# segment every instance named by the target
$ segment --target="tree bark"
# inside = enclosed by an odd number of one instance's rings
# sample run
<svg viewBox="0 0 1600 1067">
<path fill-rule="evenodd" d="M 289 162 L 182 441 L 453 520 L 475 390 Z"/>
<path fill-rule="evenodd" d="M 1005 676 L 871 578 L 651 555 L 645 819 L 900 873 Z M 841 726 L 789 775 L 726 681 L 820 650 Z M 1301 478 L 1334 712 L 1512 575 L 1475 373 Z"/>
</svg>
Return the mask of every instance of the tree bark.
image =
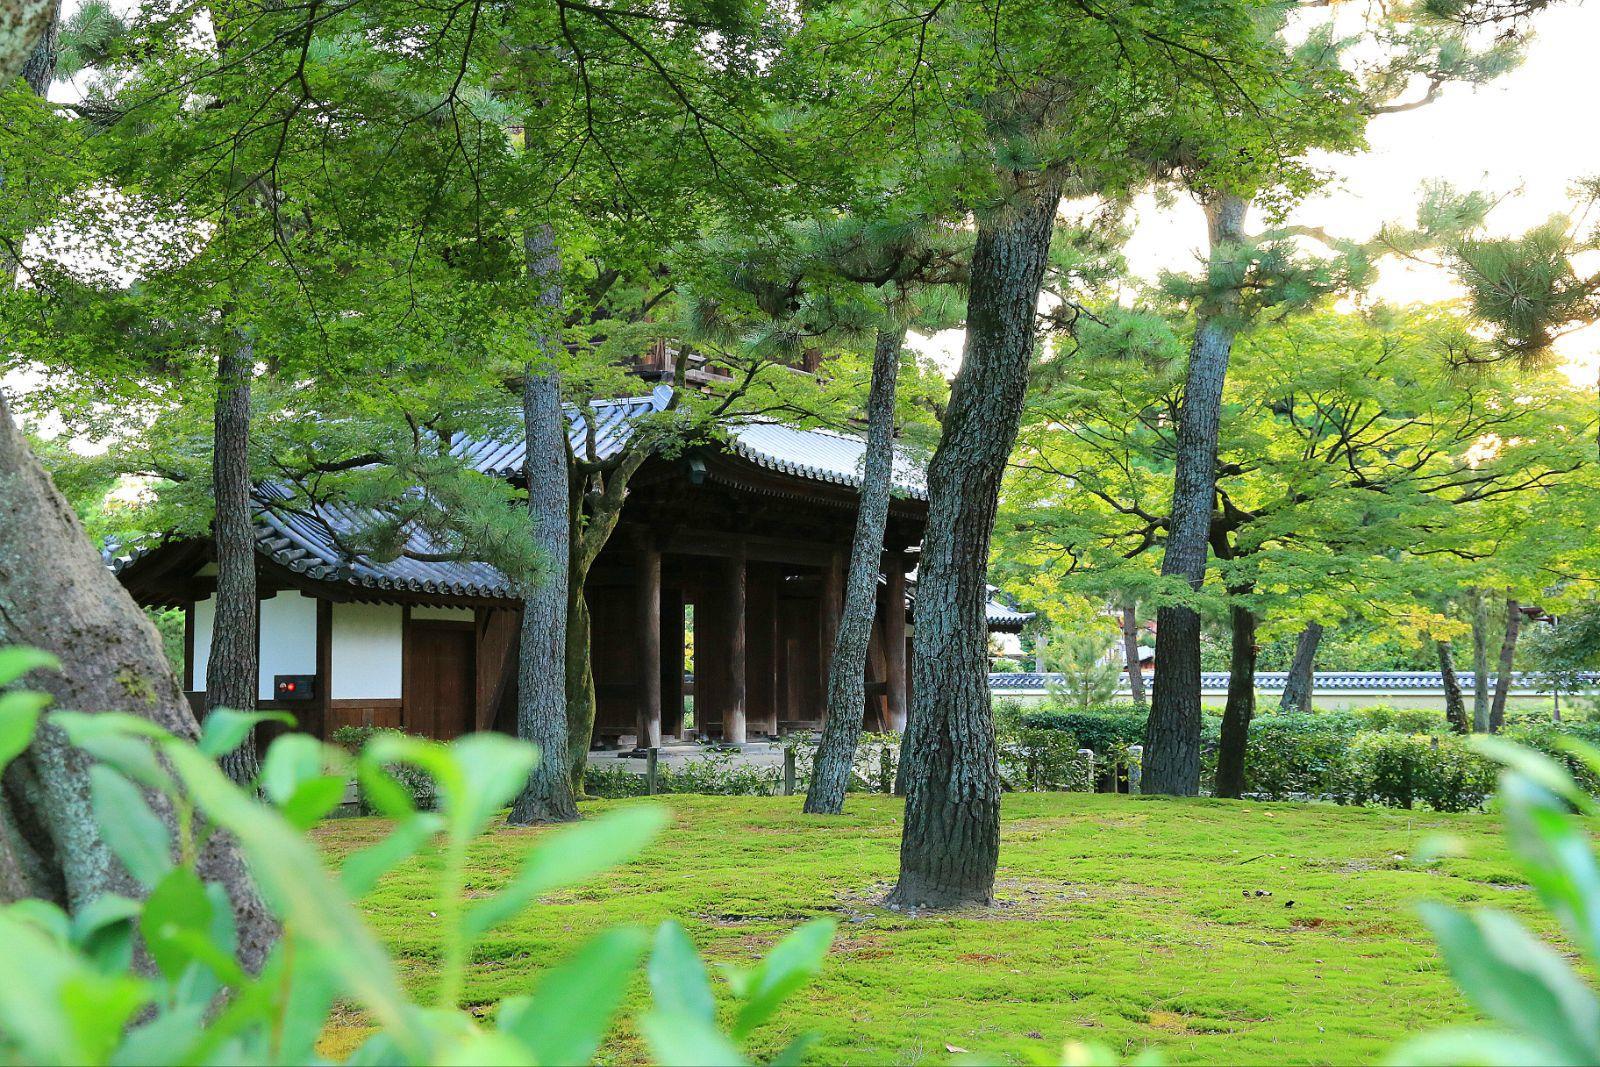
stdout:
<svg viewBox="0 0 1600 1067">
<path fill-rule="evenodd" d="M 920 565 L 912 659 L 913 689 L 904 758 L 910 761 L 898 880 L 887 901 L 898 908 L 938 908 L 991 902 L 998 855 L 1000 794 L 992 712 L 987 684 L 986 569 L 999 487 L 1018 428 L 1033 350 L 1037 304 L 1061 191 L 1058 181 L 1039 177 L 1036 185 L 1019 189 L 1019 202 L 979 221 L 972 259 L 963 364 L 954 381 L 941 439 L 928 468 L 928 518 Z"/>
<path fill-rule="evenodd" d="M 158 634 L 106 567 L 72 511 L 32 455 L 0 395 L 0 646 L 26 645 L 52 652 L 62 663 L 61 673 L 35 674 L 26 684 L 53 695 L 57 706 L 85 712 L 120 711 L 142 716 L 180 737 L 196 739 L 198 728 L 177 679 L 167 665 Z M 88 772 L 93 762 L 53 727 L 44 726 L 26 752 L 6 770 L 0 801 L 0 901 L 39 896 L 74 911 L 111 892 L 136 897 L 144 894 L 105 845 L 91 811 Z M 233 907 L 240 962 L 256 972 L 278 937 L 278 926 L 257 895 L 237 848 L 227 835 L 212 834 L 199 860 L 199 876 L 223 886 Z M 152 794 L 147 797 L 175 836 L 176 820 L 165 798 Z"/>
<path fill-rule="evenodd" d="M 834 646 L 829 675 L 827 714 L 804 807 L 807 814 L 841 814 L 862 727 L 865 704 L 865 669 L 875 610 L 892 481 L 895 394 L 904 327 L 895 325 L 878 328 L 867 405 L 868 429 L 860 503 L 848 567 L 843 611 Z"/>
<path fill-rule="evenodd" d="M 215 507 L 213 529 L 217 568 L 215 611 L 206 676 L 206 709 L 254 710 L 259 682 L 259 617 L 255 535 L 251 504 L 252 479 L 250 458 L 251 398 L 254 358 L 252 343 L 230 330 L 224 335 L 218 359 L 217 387 L 214 411 L 212 488 Z M 221 757 L 220 766 L 234 782 L 250 787 L 260 772 L 253 732 L 236 750 Z"/>
<path fill-rule="evenodd" d="M 1325 629 L 1320 623 L 1312 622 L 1307 624 L 1298 637 L 1295 651 L 1280 699 L 1280 708 L 1285 711 L 1309 712 L 1311 708 L 1316 655 Z"/>
<path fill-rule="evenodd" d="M 1500 649 L 1498 666 L 1489 718 L 1489 731 L 1497 734 L 1503 728 L 1508 691 L 1512 680 L 1515 650 L 1520 630 L 1521 613 L 1519 601 L 1509 596 L 1506 601 L 1506 616 L 1504 632 Z"/>
<path fill-rule="evenodd" d="M 1473 727 L 1475 732 L 1490 732 L 1490 691 L 1488 661 L 1489 631 L 1490 625 L 1488 601 L 1480 590 L 1471 590 L 1474 688 Z"/>
<path fill-rule="evenodd" d="M 1214 295 L 1200 315 L 1191 348 L 1179 425 L 1174 488 L 1162 575 L 1185 580 L 1197 592 L 1205 579 L 1214 495 L 1223 388 L 1237 325 L 1238 291 L 1230 287 Z M 1197 610 L 1180 604 L 1160 607 L 1157 617 L 1157 667 L 1144 748 L 1143 790 L 1148 793 L 1196 795 L 1199 787 L 1201 720 L 1200 673 L 1201 620 Z M 1224 258 L 1242 240 L 1247 201 L 1237 196 L 1219 193 L 1206 204 L 1212 263 Z"/>
<path fill-rule="evenodd" d="M 1144 688 L 1142 666 L 1139 656 L 1137 625 L 1137 609 L 1135 603 L 1129 602 L 1122 605 L 1122 632 L 1125 660 L 1125 669 L 1128 675 L 1131 699 L 1133 703 L 1143 709 L 1148 707 Z"/>
<path fill-rule="evenodd" d="M 529 283 L 537 287 L 541 318 L 536 327 L 535 345 L 540 363 L 524 366 L 523 403 L 525 446 L 524 474 L 527 488 L 530 534 L 541 548 L 548 570 L 542 581 L 523 593 L 518 685 L 517 736 L 539 747 L 539 760 L 507 819 L 514 826 L 578 819 L 569 770 L 566 685 L 569 573 L 569 535 L 567 425 L 562 403 L 558 361 L 561 341 L 556 331 L 563 300 L 560 256 L 553 227 L 548 223 L 526 229 L 523 239 Z"/>
<path fill-rule="evenodd" d="M 40 41 L 46 37 L 54 26 L 59 10 L 59 0 L 5 0 L 0 6 L 0 77 L 7 81 L 26 73 L 30 59 L 34 57 Z"/>
<path fill-rule="evenodd" d="M 1471 728 L 1467 718 L 1463 695 L 1453 660 L 1453 648 L 1450 641 L 1437 641 L 1437 651 L 1446 703 L 1446 719 L 1453 733 L 1468 734 Z"/>
<path fill-rule="evenodd" d="M 1215 783 L 1215 796 L 1239 800 L 1243 793 L 1249 728 L 1255 709 L 1255 674 L 1258 651 L 1256 640 L 1257 619 L 1251 610 L 1235 603 L 1230 607 L 1231 635 L 1230 676 L 1222 724 Z"/>
</svg>

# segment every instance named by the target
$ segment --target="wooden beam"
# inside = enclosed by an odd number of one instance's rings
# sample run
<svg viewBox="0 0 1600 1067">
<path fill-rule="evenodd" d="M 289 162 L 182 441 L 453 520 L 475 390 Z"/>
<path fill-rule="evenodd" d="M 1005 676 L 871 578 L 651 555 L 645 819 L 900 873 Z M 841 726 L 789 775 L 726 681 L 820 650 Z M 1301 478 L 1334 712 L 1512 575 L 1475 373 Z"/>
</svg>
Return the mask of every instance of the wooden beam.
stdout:
<svg viewBox="0 0 1600 1067">
<path fill-rule="evenodd" d="M 893 731 L 904 731 L 906 725 L 907 705 L 907 664 L 905 555 L 899 552 L 891 552 L 884 555 L 884 567 L 887 579 L 884 592 L 884 610 L 880 613 L 884 623 L 884 648 L 886 664 L 889 729 Z"/>
<path fill-rule="evenodd" d="M 635 571 L 637 653 L 635 668 L 637 680 L 637 747 L 652 748 L 660 746 L 662 730 L 662 628 L 661 559 L 659 551 L 647 537 L 642 539 L 638 548 Z"/>
<path fill-rule="evenodd" d="M 316 603 L 316 679 L 315 722 L 309 724 L 302 722 L 302 729 L 324 740 L 328 738 L 331 700 L 332 666 L 332 602 L 319 598 Z"/>
<path fill-rule="evenodd" d="M 730 559 L 737 558 L 760 562 L 788 563 L 810 566 L 825 566 L 835 553 L 833 549 L 810 542 L 775 537 L 731 535 L 708 531 L 687 531 L 674 534 L 663 547 L 664 551 L 674 554 Z"/>
<path fill-rule="evenodd" d="M 726 661 L 727 680 L 726 705 L 723 716 L 723 739 L 729 743 L 742 744 L 747 741 L 746 710 L 746 557 L 741 553 L 728 558 L 725 564 L 725 606 L 728 643 Z"/>
</svg>

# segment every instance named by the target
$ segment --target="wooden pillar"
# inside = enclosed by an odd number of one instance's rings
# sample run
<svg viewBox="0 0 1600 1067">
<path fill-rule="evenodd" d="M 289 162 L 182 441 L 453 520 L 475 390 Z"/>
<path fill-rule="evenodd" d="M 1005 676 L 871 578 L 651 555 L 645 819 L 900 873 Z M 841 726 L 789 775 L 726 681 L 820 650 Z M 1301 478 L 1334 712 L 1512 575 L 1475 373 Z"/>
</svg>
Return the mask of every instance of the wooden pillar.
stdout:
<svg viewBox="0 0 1600 1067">
<path fill-rule="evenodd" d="M 653 749 L 660 745 L 662 729 L 662 694 L 661 559 L 659 550 L 647 540 L 640 543 L 636 557 L 636 627 L 638 643 L 635 668 L 637 703 L 637 748 Z"/>
<path fill-rule="evenodd" d="M 685 653 L 686 649 L 685 616 L 686 600 L 682 588 L 664 589 L 662 595 L 661 654 L 662 734 L 678 738 L 683 738 Z"/>
<path fill-rule="evenodd" d="M 884 649 L 886 665 L 887 698 L 889 718 L 888 728 L 893 731 L 905 730 L 907 711 L 907 662 L 905 557 L 902 552 L 887 552 L 884 557 L 884 565 L 887 579 L 884 594 L 885 604 L 882 616 L 884 623 Z"/>
<path fill-rule="evenodd" d="M 726 742 L 741 744 L 747 741 L 746 712 L 746 560 L 742 543 L 725 564 L 725 603 L 727 640 L 725 706 L 723 717 L 723 737 Z"/>
<path fill-rule="evenodd" d="M 323 740 L 327 740 L 330 734 L 331 706 L 331 687 L 333 671 L 332 654 L 332 601 L 318 598 L 316 606 L 316 658 L 315 723 L 301 723 L 301 729 Z"/>
<path fill-rule="evenodd" d="M 825 720 L 826 714 L 830 671 L 842 610 L 844 578 L 844 563 L 840 552 L 835 550 L 823 571 L 820 604 L 821 625 L 818 651 L 820 690 L 817 720 Z"/>
</svg>

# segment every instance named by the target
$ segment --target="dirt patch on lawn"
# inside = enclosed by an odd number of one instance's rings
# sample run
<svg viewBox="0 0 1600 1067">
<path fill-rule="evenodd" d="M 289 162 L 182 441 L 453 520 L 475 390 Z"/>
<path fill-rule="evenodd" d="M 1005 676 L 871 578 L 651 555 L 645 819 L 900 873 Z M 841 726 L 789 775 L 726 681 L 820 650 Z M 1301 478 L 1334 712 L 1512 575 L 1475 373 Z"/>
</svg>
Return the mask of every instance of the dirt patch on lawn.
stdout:
<svg viewBox="0 0 1600 1067">
<path fill-rule="evenodd" d="M 1035 921 L 1058 917 L 1059 909 L 1090 899 L 1095 895 L 1121 894 L 1126 887 L 1121 884 L 1097 888 L 1098 892 L 1093 894 L 1082 884 L 1047 879 L 1008 878 L 996 880 L 994 904 L 933 911 L 899 910 L 890 908 L 883 902 L 893 887 L 893 882 L 881 881 L 861 889 L 845 890 L 837 894 L 835 909 L 847 923 L 903 917 L 945 920 Z"/>
</svg>

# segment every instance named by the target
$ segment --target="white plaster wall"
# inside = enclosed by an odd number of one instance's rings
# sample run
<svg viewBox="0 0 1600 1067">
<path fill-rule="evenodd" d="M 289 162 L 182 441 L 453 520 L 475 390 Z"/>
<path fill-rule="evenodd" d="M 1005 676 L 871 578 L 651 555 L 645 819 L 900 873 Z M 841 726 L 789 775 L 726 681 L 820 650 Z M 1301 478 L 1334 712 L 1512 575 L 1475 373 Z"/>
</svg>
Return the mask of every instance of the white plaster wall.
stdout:
<svg viewBox="0 0 1600 1067">
<path fill-rule="evenodd" d="M 399 605 L 335 603 L 332 608 L 331 655 L 332 660 L 331 699 L 399 699 L 402 695 L 403 611 Z"/>
<path fill-rule="evenodd" d="M 316 634 L 317 601 L 297 591 L 285 591 L 260 602 L 260 669 L 257 699 L 269 700 L 274 698 L 274 676 L 282 674 L 315 674 L 317 669 Z"/>
<path fill-rule="evenodd" d="M 195 603 L 193 610 L 195 623 L 193 653 L 194 662 L 192 674 L 194 689 L 205 690 L 206 678 L 215 611 L 215 599 L 213 595 Z"/>
</svg>

